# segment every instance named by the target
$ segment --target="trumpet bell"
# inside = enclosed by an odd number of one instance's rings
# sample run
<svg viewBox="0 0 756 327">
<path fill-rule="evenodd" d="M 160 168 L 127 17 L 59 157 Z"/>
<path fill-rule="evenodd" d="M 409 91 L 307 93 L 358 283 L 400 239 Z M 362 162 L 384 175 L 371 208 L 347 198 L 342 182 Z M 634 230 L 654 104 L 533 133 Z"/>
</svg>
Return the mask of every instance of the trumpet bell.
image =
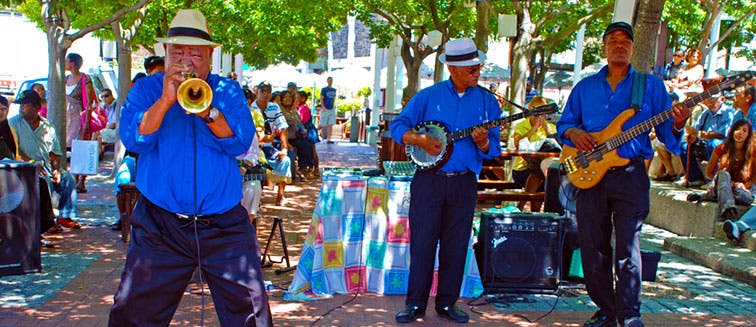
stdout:
<svg viewBox="0 0 756 327">
<path fill-rule="evenodd" d="M 177 100 L 182 108 L 188 113 L 196 114 L 207 110 L 211 104 L 213 96 L 212 91 L 208 83 L 201 79 L 197 78 L 189 78 L 180 84 L 177 93 Z"/>
</svg>

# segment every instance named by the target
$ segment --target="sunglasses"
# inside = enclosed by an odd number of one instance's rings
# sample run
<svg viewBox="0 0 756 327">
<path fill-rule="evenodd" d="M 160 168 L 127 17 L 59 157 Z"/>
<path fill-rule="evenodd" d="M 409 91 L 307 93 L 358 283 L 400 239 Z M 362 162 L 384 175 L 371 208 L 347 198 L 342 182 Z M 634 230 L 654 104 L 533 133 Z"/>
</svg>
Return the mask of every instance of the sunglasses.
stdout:
<svg viewBox="0 0 756 327">
<path fill-rule="evenodd" d="M 106 94 L 102 95 L 100 95 L 100 99 L 104 99 L 109 97 L 112 95 Z"/>
<path fill-rule="evenodd" d="M 683 57 L 683 55 L 681 54 L 677 54 L 673 55 L 673 57 Z"/>
<path fill-rule="evenodd" d="M 483 66 L 481 65 L 474 65 L 476 66 L 471 66 L 463 68 L 464 67 L 460 67 L 460 69 L 464 70 L 466 72 L 471 75 L 478 73 L 482 70 Z"/>
</svg>

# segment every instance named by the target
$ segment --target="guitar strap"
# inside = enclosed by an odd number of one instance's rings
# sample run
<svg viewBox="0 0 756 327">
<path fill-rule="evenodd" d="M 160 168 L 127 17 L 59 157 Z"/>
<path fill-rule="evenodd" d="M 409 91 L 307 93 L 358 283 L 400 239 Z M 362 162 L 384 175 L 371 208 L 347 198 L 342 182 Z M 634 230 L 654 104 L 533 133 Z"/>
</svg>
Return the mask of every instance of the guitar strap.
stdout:
<svg viewBox="0 0 756 327">
<path fill-rule="evenodd" d="M 635 71 L 633 75 L 631 99 L 631 106 L 637 114 L 642 108 L 643 100 L 644 99 L 646 83 L 648 74 L 639 71 Z"/>
</svg>

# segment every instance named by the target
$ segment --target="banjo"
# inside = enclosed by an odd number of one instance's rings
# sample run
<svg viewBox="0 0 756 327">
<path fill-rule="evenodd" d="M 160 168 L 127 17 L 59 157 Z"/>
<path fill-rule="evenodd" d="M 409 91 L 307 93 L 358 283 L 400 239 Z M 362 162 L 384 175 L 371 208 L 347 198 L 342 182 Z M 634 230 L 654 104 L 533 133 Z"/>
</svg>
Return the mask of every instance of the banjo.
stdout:
<svg viewBox="0 0 756 327">
<path fill-rule="evenodd" d="M 483 127 L 487 129 L 503 125 L 522 118 L 537 115 L 545 115 L 557 112 L 558 106 L 552 103 L 521 112 L 513 115 L 456 131 L 452 133 L 447 126 L 441 122 L 435 121 L 426 121 L 418 123 L 412 130 L 416 133 L 429 135 L 442 143 L 442 151 L 437 155 L 430 155 L 419 146 L 413 145 L 406 145 L 405 152 L 408 158 L 418 171 L 435 171 L 444 165 L 451 155 L 453 148 L 453 143 L 471 135 L 473 130 L 478 127 Z"/>
</svg>

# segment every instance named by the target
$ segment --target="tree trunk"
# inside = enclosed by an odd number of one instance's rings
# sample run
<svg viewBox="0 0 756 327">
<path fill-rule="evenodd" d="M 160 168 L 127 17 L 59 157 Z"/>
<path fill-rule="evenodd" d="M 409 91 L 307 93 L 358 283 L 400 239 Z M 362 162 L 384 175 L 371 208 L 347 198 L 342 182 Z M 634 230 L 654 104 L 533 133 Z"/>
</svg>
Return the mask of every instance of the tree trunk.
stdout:
<svg viewBox="0 0 756 327">
<path fill-rule="evenodd" d="M 125 153 L 125 148 L 120 139 L 120 122 L 121 109 L 128 95 L 131 85 L 131 56 L 132 52 L 130 39 L 124 39 L 117 42 L 118 58 L 118 96 L 116 104 L 115 102 L 117 120 L 116 127 L 116 136 L 114 154 L 114 164 L 113 175 L 116 173 Z"/>
<path fill-rule="evenodd" d="M 406 94 L 410 97 L 414 96 L 419 89 L 419 73 L 420 67 L 422 63 L 423 58 L 419 55 L 412 56 L 409 45 L 404 41 L 401 46 L 401 56 L 405 67 L 408 83 L 406 88 L 407 92 Z"/>
<path fill-rule="evenodd" d="M 476 21 L 475 42 L 478 49 L 486 54 L 488 48 L 489 22 L 491 10 L 491 4 L 487 1 L 476 1 Z"/>
<path fill-rule="evenodd" d="M 532 52 L 531 47 L 534 46 L 532 40 L 535 27 L 531 20 L 529 8 L 523 6 L 519 3 L 513 3 L 518 11 L 518 35 L 512 53 L 512 63 L 510 81 L 511 90 L 510 95 L 510 100 L 518 104 L 523 104 L 525 99 L 525 87 L 528 70 L 529 57 Z M 514 110 L 515 113 L 520 110 Z"/>
<path fill-rule="evenodd" d="M 433 78 L 435 83 L 441 82 L 443 80 L 444 76 L 445 65 L 438 60 L 438 56 L 443 53 L 444 53 L 445 49 L 445 44 L 443 44 L 438 47 L 436 54 L 436 58 L 434 68 L 434 73 Z"/>
<path fill-rule="evenodd" d="M 656 50 L 657 38 L 663 9 L 665 0 L 640 0 L 636 11 L 634 27 L 633 55 L 631 59 L 631 63 L 636 70 L 643 72 L 651 72 L 656 61 L 655 48 Z"/>
</svg>

